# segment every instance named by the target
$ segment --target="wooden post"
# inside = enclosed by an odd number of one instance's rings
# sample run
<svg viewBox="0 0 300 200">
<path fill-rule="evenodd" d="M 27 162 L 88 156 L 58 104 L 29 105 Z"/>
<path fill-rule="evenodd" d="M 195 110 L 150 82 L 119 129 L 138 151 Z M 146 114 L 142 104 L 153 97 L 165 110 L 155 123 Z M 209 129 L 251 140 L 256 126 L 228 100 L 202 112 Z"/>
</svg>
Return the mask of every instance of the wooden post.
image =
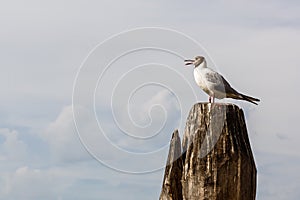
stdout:
<svg viewBox="0 0 300 200">
<path fill-rule="evenodd" d="M 182 199 L 182 187 L 181 183 L 182 173 L 183 168 L 182 167 L 181 148 L 181 144 L 179 135 L 178 130 L 175 130 L 172 136 L 172 138 L 170 144 L 169 153 L 165 170 L 163 186 L 160 197 L 160 200 L 178 199 Z"/>
<path fill-rule="evenodd" d="M 256 168 L 247 132 L 243 111 L 235 105 L 229 104 L 217 104 L 199 103 L 194 105 L 189 114 L 186 125 L 182 143 L 182 152 L 181 156 L 177 155 L 181 149 L 178 145 L 179 137 L 176 132 L 176 142 L 174 142 L 174 133 L 172 138 L 170 148 L 160 199 L 167 200 L 238 200 L 255 200 L 256 192 Z M 176 154 L 174 154 L 174 149 L 177 149 Z"/>
</svg>

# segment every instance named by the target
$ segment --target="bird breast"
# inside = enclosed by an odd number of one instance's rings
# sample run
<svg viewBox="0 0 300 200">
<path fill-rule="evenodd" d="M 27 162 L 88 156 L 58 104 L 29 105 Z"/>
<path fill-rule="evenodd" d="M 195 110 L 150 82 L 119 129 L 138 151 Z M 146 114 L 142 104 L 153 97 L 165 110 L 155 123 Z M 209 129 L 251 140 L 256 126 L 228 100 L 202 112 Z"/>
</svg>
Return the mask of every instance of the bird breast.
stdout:
<svg viewBox="0 0 300 200">
<path fill-rule="evenodd" d="M 205 74 L 203 74 L 200 68 L 196 67 L 194 70 L 194 78 L 198 86 L 209 95 L 211 95 L 211 93 L 206 83 L 205 79 L 204 75 L 205 77 Z"/>
</svg>

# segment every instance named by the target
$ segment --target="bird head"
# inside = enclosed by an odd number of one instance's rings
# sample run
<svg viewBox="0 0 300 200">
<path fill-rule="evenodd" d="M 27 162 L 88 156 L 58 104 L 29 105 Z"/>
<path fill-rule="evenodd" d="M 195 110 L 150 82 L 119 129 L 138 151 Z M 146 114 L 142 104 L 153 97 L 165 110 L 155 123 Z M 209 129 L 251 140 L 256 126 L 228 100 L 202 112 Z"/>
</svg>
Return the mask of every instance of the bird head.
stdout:
<svg viewBox="0 0 300 200">
<path fill-rule="evenodd" d="M 204 61 L 205 63 L 205 58 L 202 56 L 196 56 L 195 59 L 189 59 L 185 60 L 185 65 L 192 65 L 192 64 L 196 67 L 203 63 Z"/>
</svg>

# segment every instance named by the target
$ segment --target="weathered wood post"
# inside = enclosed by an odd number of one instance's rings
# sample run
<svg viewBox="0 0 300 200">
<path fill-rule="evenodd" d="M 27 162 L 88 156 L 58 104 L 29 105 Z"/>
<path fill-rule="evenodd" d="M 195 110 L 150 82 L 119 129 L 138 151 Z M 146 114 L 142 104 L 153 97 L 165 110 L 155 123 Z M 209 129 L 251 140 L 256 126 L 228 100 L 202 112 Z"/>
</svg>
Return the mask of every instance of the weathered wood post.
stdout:
<svg viewBox="0 0 300 200">
<path fill-rule="evenodd" d="M 182 175 L 183 165 L 181 154 L 181 144 L 179 135 L 178 130 L 175 130 L 172 136 L 172 138 L 170 144 L 169 153 L 165 170 L 163 186 L 160 197 L 161 200 L 176 199 L 182 199 L 182 188 L 181 181 Z"/>
<path fill-rule="evenodd" d="M 247 132 L 243 111 L 235 105 L 229 104 L 219 104 L 199 103 L 194 105 L 189 114 L 186 125 L 182 143 L 182 150 L 181 157 L 178 153 L 181 149 L 178 132 L 174 132 L 172 138 L 170 148 L 160 199 L 163 200 L 249 200 L 255 200 L 256 192 L 256 168 Z"/>
</svg>

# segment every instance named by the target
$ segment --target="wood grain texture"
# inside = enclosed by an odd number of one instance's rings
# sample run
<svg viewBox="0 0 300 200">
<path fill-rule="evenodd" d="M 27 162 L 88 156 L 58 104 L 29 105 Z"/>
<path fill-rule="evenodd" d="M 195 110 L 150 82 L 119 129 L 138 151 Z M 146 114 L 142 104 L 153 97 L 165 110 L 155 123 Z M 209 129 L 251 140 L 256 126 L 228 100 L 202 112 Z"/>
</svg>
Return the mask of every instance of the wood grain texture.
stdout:
<svg viewBox="0 0 300 200">
<path fill-rule="evenodd" d="M 165 170 L 163 185 L 162 191 L 160 196 L 160 200 L 182 199 L 182 187 L 181 182 L 182 174 L 183 166 L 182 168 L 181 148 L 181 144 L 179 135 L 178 130 L 175 130 L 172 136 L 172 138 L 170 144 L 169 153 Z"/>
<path fill-rule="evenodd" d="M 182 150 L 181 157 L 178 153 L 181 148 L 178 142 L 180 139 L 177 131 L 176 138 L 173 133 L 161 194 L 159 199 L 188 200 L 254 200 L 256 195 L 256 168 L 249 140 L 243 112 L 239 107 L 231 104 L 218 104 L 198 103 L 193 106 L 188 116 L 182 143 Z"/>
</svg>

